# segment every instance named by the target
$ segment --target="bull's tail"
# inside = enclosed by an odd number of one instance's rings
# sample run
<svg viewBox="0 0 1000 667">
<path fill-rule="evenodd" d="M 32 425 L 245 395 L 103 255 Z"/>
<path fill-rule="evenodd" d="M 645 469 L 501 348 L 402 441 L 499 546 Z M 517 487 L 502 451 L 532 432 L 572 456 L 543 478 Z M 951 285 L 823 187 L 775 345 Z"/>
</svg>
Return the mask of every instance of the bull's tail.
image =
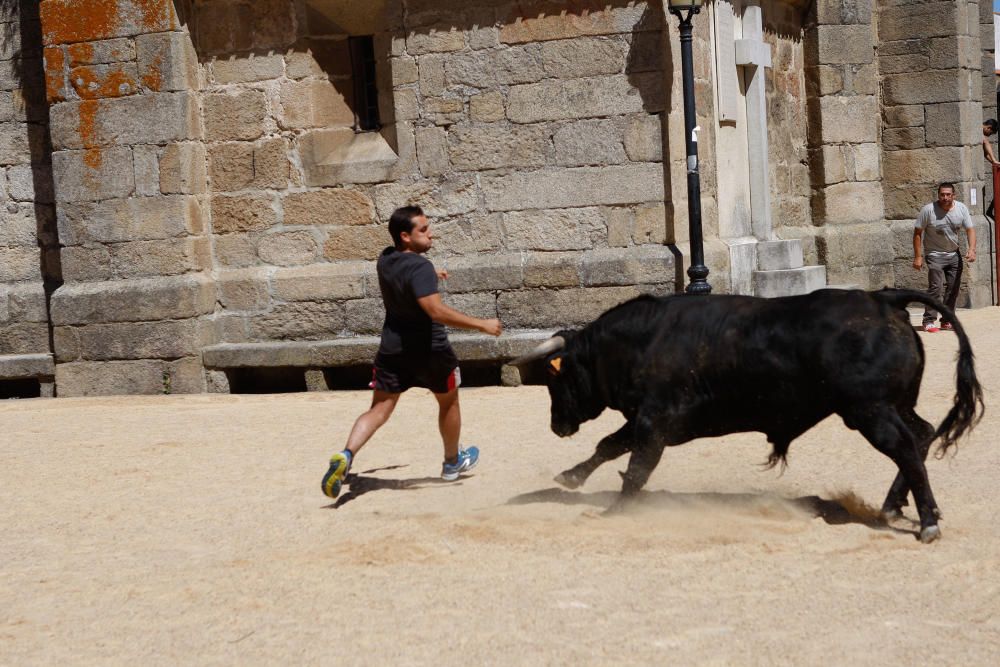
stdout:
<svg viewBox="0 0 1000 667">
<path fill-rule="evenodd" d="M 954 311 L 922 291 L 887 289 L 871 293 L 878 300 L 903 310 L 911 302 L 922 303 L 942 313 L 953 326 L 959 342 L 959 351 L 957 360 L 956 389 L 953 406 L 936 430 L 935 437 L 941 439 L 940 452 L 945 452 L 982 419 L 984 406 L 981 387 L 976 377 L 973 352 L 967 336 Z"/>
</svg>

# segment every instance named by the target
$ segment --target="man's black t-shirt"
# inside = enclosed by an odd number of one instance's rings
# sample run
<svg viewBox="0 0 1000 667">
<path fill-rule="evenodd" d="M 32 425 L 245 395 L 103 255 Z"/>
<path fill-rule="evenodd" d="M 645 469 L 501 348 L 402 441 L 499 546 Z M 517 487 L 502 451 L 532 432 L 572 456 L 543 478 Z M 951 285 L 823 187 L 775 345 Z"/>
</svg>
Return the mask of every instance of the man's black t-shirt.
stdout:
<svg viewBox="0 0 1000 667">
<path fill-rule="evenodd" d="M 418 303 L 418 299 L 438 292 L 437 275 L 431 262 L 417 253 L 399 251 L 389 246 L 382 253 L 377 262 L 377 271 L 386 314 L 379 352 L 385 355 L 424 353 L 431 351 L 451 351 L 444 326 L 431 320 Z"/>
</svg>

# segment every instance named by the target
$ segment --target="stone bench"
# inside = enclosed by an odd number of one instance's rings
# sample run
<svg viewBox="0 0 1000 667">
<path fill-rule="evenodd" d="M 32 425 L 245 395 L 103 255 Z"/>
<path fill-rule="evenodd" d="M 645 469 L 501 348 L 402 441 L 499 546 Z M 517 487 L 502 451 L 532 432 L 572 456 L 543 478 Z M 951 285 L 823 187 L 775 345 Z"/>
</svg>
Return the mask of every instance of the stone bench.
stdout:
<svg viewBox="0 0 1000 667">
<path fill-rule="evenodd" d="M 11 380 L 39 380 L 40 397 L 53 397 L 55 392 L 54 378 L 55 372 L 55 366 L 53 355 L 48 353 L 40 353 L 38 354 L 0 355 L 0 382 Z"/>
<path fill-rule="evenodd" d="M 324 369 L 340 367 L 370 365 L 378 348 L 380 339 L 376 336 L 356 337 L 317 341 L 289 341 L 246 343 L 223 343 L 202 348 L 203 365 L 210 371 L 222 372 L 240 369 L 294 368 L 303 370 L 306 387 L 310 392 L 328 390 Z M 515 330 L 496 337 L 479 334 L 450 334 L 449 338 L 456 353 L 462 362 L 495 362 L 501 366 L 501 385 L 516 386 L 522 382 L 518 369 L 503 363 L 527 352 L 551 336 L 551 332 L 534 330 Z M 228 391 L 228 385 L 219 377 L 215 377 L 215 391 Z"/>
</svg>

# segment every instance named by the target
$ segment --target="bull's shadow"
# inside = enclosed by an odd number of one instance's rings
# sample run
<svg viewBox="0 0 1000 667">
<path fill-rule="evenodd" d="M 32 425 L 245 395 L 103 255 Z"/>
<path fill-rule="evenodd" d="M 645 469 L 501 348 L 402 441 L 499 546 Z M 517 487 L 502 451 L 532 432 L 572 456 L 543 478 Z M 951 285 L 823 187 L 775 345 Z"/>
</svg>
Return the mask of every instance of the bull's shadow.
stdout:
<svg viewBox="0 0 1000 667">
<path fill-rule="evenodd" d="M 349 490 L 338 498 L 336 502 L 324 506 L 325 509 L 337 509 L 349 502 L 369 492 L 379 490 L 414 490 L 441 483 L 455 484 L 455 482 L 447 482 L 438 477 L 426 477 L 403 479 L 387 479 L 371 476 L 372 474 L 384 471 L 406 468 L 406 465 L 395 465 L 366 470 L 360 473 L 350 473 L 345 477 L 344 484 Z"/>
<path fill-rule="evenodd" d="M 679 493 L 664 490 L 660 491 L 641 491 L 633 502 L 646 510 L 653 509 L 679 508 L 709 505 L 719 507 L 743 509 L 761 506 L 761 500 L 771 496 L 814 517 L 822 518 L 828 525 L 857 524 L 876 530 L 912 535 L 919 540 L 919 524 L 903 518 L 896 521 L 912 523 L 912 530 L 890 525 L 880 516 L 855 510 L 841 502 L 821 498 L 817 496 L 807 496 L 791 499 L 768 494 L 700 492 L 696 493 Z M 569 505 L 585 505 L 605 509 L 612 508 L 621 495 L 618 491 L 605 491 L 586 493 L 554 487 L 518 495 L 508 500 L 507 505 L 520 505 L 540 503 L 557 503 Z"/>
</svg>

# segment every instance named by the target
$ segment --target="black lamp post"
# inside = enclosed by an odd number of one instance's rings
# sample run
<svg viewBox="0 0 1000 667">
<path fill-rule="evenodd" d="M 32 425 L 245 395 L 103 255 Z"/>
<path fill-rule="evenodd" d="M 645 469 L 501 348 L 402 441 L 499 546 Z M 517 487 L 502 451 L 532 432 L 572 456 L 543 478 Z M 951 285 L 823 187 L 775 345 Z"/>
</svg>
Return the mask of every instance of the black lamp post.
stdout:
<svg viewBox="0 0 1000 667">
<path fill-rule="evenodd" d="M 700 12 L 704 0 L 667 0 L 670 13 L 676 15 L 680 21 L 680 35 L 682 70 L 686 150 L 687 160 L 687 186 L 691 255 L 691 262 L 687 272 L 691 281 L 686 288 L 686 292 L 694 294 L 707 294 L 711 292 L 711 287 L 707 280 L 709 269 L 705 266 L 704 257 L 700 199 L 700 181 L 698 161 L 692 45 L 692 16 Z"/>
</svg>

